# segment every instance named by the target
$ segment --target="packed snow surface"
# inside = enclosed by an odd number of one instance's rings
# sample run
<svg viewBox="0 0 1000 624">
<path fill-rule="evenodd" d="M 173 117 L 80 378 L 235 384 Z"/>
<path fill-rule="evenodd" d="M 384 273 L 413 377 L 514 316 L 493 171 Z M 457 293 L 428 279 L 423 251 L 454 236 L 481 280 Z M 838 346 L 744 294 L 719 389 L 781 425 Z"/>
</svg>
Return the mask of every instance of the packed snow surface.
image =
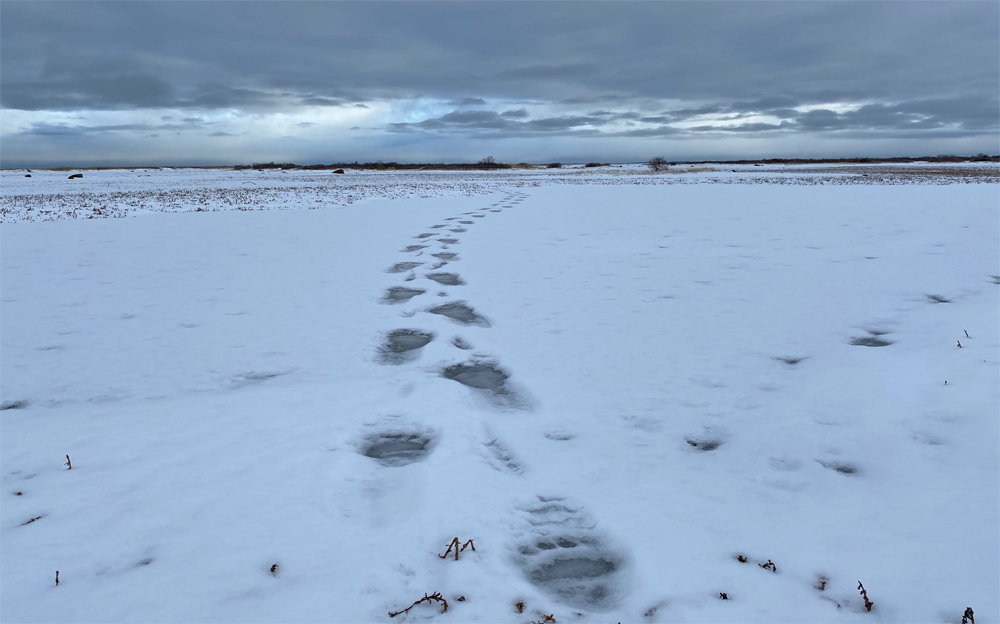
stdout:
<svg viewBox="0 0 1000 624">
<path fill-rule="evenodd" d="M 749 173 L 694 172 L 670 178 L 608 172 L 493 174 L 356 174 L 370 192 L 335 202 L 305 183 L 247 197 L 246 210 L 216 210 L 258 172 L 162 172 L 162 192 L 125 183 L 144 172 L 111 170 L 68 182 L 64 172 L 3 173 L 0 461 L 0 619 L 7 622 L 541 622 L 958 622 L 970 605 L 980 623 L 1000 620 L 1000 204 L 995 176 L 942 184 L 897 177 L 890 183 L 825 182 L 833 174 L 770 173 L 769 182 L 740 183 Z M 105 196 L 102 214 L 72 209 Z M 405 181 L 379 194 L 380 175 Z M 179 196 L 196 202 L 169 209 Z"/>
</svg>

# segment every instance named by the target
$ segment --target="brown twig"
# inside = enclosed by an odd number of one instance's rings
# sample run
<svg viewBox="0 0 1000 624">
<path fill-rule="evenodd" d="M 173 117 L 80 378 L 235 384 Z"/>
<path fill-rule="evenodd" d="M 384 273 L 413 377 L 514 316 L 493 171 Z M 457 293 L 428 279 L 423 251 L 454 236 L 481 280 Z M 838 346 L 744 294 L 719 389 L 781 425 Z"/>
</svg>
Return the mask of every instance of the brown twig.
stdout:
<svg viewBox="0 0 1000 624">
<path fill-rule="evenodd" d="M 448 604 L 439 591 L 433 594 L 429 595 L 425 593 L 424 597 L 416 601 L 404 610 L 394 612 L 390 611 L 389 616 L 394 617 L 408 612 L 415 606 L 424 602 L 437 601 L 442 603 L 443 609 L 442 614 L 448 611 Z"/>
<path fill-rule="evenodd" d="M 871 612 L 874 603 L 870 601 L 868 597 L 867 592 L 859 580 L 859 584 L 858 588 L 862 597 L 863 597 L 867 611 Z"/>
<path fill-rule="evenodd" d="M 543 619 L 536 622 L 532 620 L 531 624 L 544 624 L 549 623 L 556 624 L 556 620 L 553 613 L 548 615 L 544 615 Z"/>
<path fill-rule="evenodd" d="M 771 572 L 777 573 L 776 566 L 769 558 L 766 563 L 762 564 L 757 564 L 761 567 L 765 569 L 769 569 L 773 571 Z"/>
<path fill-rule="evenodd" d="M 476 549 L 472 539 L 467 540 L 464 544 L 460 545 L 460 541 L 458 537 L 455 537 L 449 544 L 445 554 L 438 554 L 439 558 L 446 559 L 454 548 L 454 557 L 457 562 L 459 559 L 459 553 L 464 551 L 467 547 L 471 547 L 474 552 Z"/>
<path fill-rule="evenodd" d="M 525 606 L 524 602 L 519 602 L 515 604 L 515 607 L 517 611 L 517 613 L 523 613 Z"/>
<path fill-rule="evenodd" d="M 449 544 L 447 549 L 444 554 L 438 554 L 439 558 L 446 559 L 451 552 L 453 547 L 455 550 L 455 560 L 457 561 L 459 557 L 459 538 L 456 536 Z"/>
<path fill-rule="evenodd" d="M 67 461 L 65 465 L 67 466 L 67 470 L 71 470 L 72 468 L 72 466 L 70 458 L 68 454 L 66 456 Z"/>
<path fill-rule="evenodd" d="M 971 607 L 967 607 L 963 616 L 962 620 L 962 624 L 975 624 L 974 615 L 973 609 Z"/>
<path fill-rule="evenodd" d="M 43 516 L 44 515 L 39 515 L 41 516 L 34 517 L 28 520 L 21 524 L 21 526 L 24 526 L 32 523 L 42 518 Z"/>
<path fill-rule="evenodd" d="M 960 342 L 960 341 L 961 340 L 957 341 L 957 346 L 958 348 L 962 348 L 962 346 Z"/>
<path fill-rule="evenodd" d="M 825 591 L 826 586 L 829 580 L 826 576 L 822 576 L 817 577 L 817 581 L 815 586 L 814 586 L 817 590 L 821 591 Z"/>
<path fill-rule="evenodd" d="M 59 585 L 59 571 L 56 571 L 55 574 L 55 586 L 58 587 Z"/>
<path fill-rule="evenodd" d="M 729 600 L 728 594 L 725 592 L 720 592 L 719 597 L 723 600 Z"/>
<path fill-rule="evenodd" d="M 749 559 L 745 556 L 741 554 L 738 554 L 736 558 L 739 562 L 743 563 L 747 563 Z"/>
<path fill-rule="evenodd" d="M 276 577 L 277 572 L 280 566 L 276 563 L 270 567 L 270 573 L 274 576 Z"/>
<path fill-rule="evenodd" d="M 971 339 L 971 337 L 968 333 L 967 330 L 963 330 L 965 334 L 968 339 Z"/>
</svg>

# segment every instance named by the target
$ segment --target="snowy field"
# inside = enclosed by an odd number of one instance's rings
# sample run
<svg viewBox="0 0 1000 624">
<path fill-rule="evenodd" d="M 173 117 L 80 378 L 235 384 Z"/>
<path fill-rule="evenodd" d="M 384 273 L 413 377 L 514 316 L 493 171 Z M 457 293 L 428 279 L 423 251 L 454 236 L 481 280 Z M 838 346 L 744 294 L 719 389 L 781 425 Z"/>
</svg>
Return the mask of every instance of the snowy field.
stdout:
<svg viewBox="0 0 1000 624">
<path fill-rule="evenodd" d="M 67 172 L 2 172 L 0 241 L 0 400 L 0 620 L 15 622 L 514 622 L 954 622 L 971 606 L 979 623 L 1000 621 L 1000 198 L 996 166 L 974 175 L 854 168 L 720 168 L 664 176 L 610 169 L 483 173 L 379 172 L 88 171 L 70 182 Z M 441 559 L 455 537 L 466 549 Z M 874 605 L 868 612 L 858 582 Z"/>
<path fill-rule="evenodd" d="M 576 165 L 555 169 L 542 168 L 485 172 L 465 171 L 348 171 L 340 176 L 327 171 L 146 168 L 110 170 L 5 170 L 0 173 L 0 223 L 119 217 L 155 212 L 298 210 L 350 205 L 367 199 L 477 196 L 503 192 L 515 188 L 555 185 L 585 185 L 642 186 L 674 184 L 830 185 L 861 184 L 900 185 L 1000 184 L 1000 168 L 995 164 L 923 164 L 905 165 L 791 165 L 680 165 L 655 173 L 640 165 L 621 165 L 593 168 Z"/>
</svg>

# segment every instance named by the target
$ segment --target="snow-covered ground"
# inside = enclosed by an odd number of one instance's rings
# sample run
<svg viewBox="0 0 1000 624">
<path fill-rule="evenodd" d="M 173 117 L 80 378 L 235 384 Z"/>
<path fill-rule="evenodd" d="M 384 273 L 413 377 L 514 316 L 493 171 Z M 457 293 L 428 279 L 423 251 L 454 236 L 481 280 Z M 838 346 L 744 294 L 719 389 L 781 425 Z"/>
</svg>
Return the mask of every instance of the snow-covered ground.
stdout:
<svg viewBox="0 0 1000 624">
<path fill-rule="evenodd" d="M 956 622 L 971 605 L 978 623 L 1000 620 L 1000 204 L 994 175 L 918 183 L 827 183 L 830 173 L 768 173 L 768 183 L 738 183 L 755 171 L 653 175 L 607 171 L 532 171 L 491 174 L 399 173 L 156 172 L 100 171 L 69 182 L 65 172 L 2 173 L 0 308 L 0 620 L 60 622 L 539 622 L 549 615 L 557 622 Z M 114 218 L 71 220 L 73 208 L 101 197 L 124 204 L 147 201 Z M 456 560 L 439 558 L 455 537 L 475 541 Z M 232 202 L 243 186 L 278 190 Z M 437 591 L 447 604 L 428 599 L 393 619 L 388 616 Z M 875 605 L 866 611 L 858 581 Z"/>
<path fill-rule="evenodd" d="M 366 199 L 477 196 L 542 185 L 639 185 L 713 184 L 818 185 L 871 184 L 885 185 L 1000 184 L 1000 167 L 995 163 L 951 164 L 916 164 L 904 165 L 678 165 L 654 173 L 643 165 L 616 165 L 591 168 L 576 164 L 556 169 L 544 168 L 485 171 L 385 171 L 349 170 L 340 176 L 328 170 L 260 170 L 149 168 L 71 171 L 21 169 L 0 171 L 0 223 L 118 217 L 155 212 L 294 210 L 347 206 Z"/>
</svg>

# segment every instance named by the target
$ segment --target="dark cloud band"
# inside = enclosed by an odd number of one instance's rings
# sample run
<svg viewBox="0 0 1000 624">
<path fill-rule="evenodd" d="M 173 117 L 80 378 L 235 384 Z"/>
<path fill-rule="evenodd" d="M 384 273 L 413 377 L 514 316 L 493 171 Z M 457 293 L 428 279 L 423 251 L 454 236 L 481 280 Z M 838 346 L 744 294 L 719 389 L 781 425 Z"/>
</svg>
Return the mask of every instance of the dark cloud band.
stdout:
<svg viewBox="0 0 1000 624">
<path fill-rule="evenodd" d="M 872 3 L 868 2 L 566 3 L 529 2 L 509 3 L 231 3 L 7 2 L 0 4 L 0 107 L 39 114 L 95 111 L 172 112 L 179 118 L 232 111 L 263 115 L 310 110 L 346 111 L 419 100 L 439 103 L 422 118 L 409 111 L 365 130 L 401 140 L 482 138 L 569 137 L 587 138 L 755 135 L 776 137 L 822 133 L 869 133 L 873 137 L 996 136 L 1000 125 L 1000 4 L 987 2 Z M 35 139 L 168 131 L 209 136 L 199 124 L 108 123 L 106 114 L 100 123 L 67 125 L 53 118 L 18 128 Z M 229 129 L 213 128 L 215 137 L 227 136 Z"/>
</svg>

